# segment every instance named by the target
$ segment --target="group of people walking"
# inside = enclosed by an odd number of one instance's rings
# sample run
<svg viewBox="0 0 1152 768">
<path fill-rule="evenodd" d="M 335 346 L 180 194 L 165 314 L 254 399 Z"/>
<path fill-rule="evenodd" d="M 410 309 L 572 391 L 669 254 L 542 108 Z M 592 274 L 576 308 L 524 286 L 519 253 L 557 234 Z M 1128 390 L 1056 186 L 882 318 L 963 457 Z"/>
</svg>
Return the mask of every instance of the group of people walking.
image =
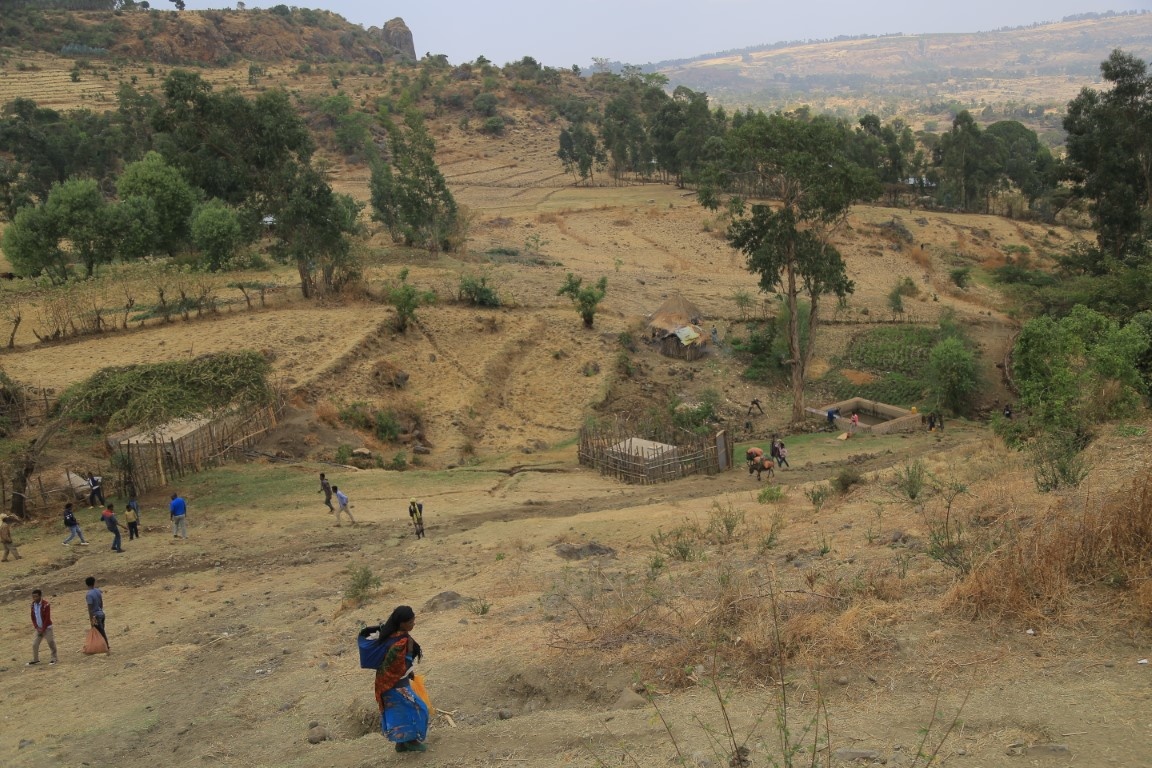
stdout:
<svg viewBox="0 0 1152 768">
<path fill-rule="evenodd" d="M 112 504 L 105 504 L 101 516 L 101 521 L 113 537 L 111 550 L 122 554 L 122 532 L 127 530 L 129 541 L 141 538 L 140 528 L 141 516 L 138 501 L 134 498 L 124 506 L 124 518 L 127 525 L 121 523 Z M 187 501 L 178 494 L 173 493 L 169 505 L 170 520 L 173 526 L 173 538 L 187 539 Z M 69 535 L 62 542 L 64 546 L 69 546 L 73 540 L 78 538 L 81 545 L 88 545 L 76 515 L 73 502 L 69 502 L 64 505 L 63 516 L 63 524 L 69 531 Z"/>
<path fill-rule="evenodd" d="M 346 514 L 353 527 L 357 524 L 349 509 L 349 497 L 330 481 L 322 471 L 319 475 L 319 488 L 317 492 L 323 494 L 325 505 L 330 513 L 336 517 L 335 527 L 341 527 L 341 516 Z M 408 511 L 417 539 L 424 538 L 423 504 L 415 498 L 411 498 L 408 507 Z M 337 500 L 338 507 L 333 505 L 333 496 Z"/>
</svg>

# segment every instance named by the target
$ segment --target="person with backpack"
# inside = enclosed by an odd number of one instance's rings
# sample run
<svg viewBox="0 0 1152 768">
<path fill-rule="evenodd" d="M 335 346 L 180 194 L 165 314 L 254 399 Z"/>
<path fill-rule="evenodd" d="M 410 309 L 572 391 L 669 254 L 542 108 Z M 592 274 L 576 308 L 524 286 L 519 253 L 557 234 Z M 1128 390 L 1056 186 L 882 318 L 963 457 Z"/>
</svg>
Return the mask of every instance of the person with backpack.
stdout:
<svg viewBox="0 0 1152 768">
<path fill-rule="evenodd" d="M 95 475 L 90 471 L 86 474 L 90 491 L 89 496 L 89 507 L 94 508 L 98 501 L 101 506 L 107 505 L 102 490 L 102 477 Z"/>
<path fill-rule="evenodd" d="M 73 539 L 79 537 L 81 545 L 89 545 L 83 535 L 82 531 L 73 511 L 73 503 L 70 502 L 65 504 L 63 515 L 64 524 L 70 531 L 70 535 L 62 542 L 67 547 Z"/>
<path fill-rule="evenodd" d="M 415 498 L 411 498 L 410 501 L 408 511 L 414 526 L 417 540 L 424 537 L 423 510 L 423 505 Z"/>
<path fill-rule="evenodd" d="M 424 752 L 428 749 L 425 743 L 429 720 L 429 706 L 413 688 L 414 665 L 423 657 L 419 643 L 410 634 L 416 623 L 415 613 L 410 606 L 397 606 L 386 622 L 378 627 L 365 627 L 359 634 L 362 666 L 375 664 L 376 674 L 373 693 L 381 711 L 381 730 L 384 736 L 394 743 L 397 752 Z M 376 640 L 370 639 L 376 633 Z"/>
</svg>

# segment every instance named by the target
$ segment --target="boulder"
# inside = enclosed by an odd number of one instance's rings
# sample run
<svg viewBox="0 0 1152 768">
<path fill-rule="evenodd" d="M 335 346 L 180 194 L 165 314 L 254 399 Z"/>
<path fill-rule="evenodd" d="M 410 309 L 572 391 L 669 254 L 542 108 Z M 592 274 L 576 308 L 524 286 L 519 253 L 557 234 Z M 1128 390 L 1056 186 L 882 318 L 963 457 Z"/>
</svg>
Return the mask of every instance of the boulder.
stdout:
<svg viewBox="0 0 1152 768">
<path fill-rule="evenodd" d="M 593 541 L 586 544 L 578 546 L 570 543 L 562 543 L 557 545 L 555 549 L 557 554 L 562 558 L 568 560 L 580 560 L 589 558 L 606 556 L 615 558 L 616 550 Z"/>
<path fill-rule="evenodd" d="M 423 610 L 427 612 L 434 612 L 452 609 L 471 602 L 474 599 L 465 597 L 454 591 L 446 591 L 438 594 L 427 601 L 423 606 Z"/>
<path fill-rule="evenodd" d="M 417 60 L 412 33 L 402 18 L 396 17 L 385 23 L 381 33 L 381 37 L 384 43 L 393 48 L 401 54 L 413 61 Z"/>
</svg>

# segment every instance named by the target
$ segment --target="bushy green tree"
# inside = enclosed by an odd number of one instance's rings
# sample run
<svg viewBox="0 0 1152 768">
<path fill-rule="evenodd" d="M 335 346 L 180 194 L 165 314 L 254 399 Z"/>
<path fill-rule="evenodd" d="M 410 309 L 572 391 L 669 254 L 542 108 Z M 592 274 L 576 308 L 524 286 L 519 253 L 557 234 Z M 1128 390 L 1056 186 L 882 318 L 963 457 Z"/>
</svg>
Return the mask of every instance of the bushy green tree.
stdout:
<svg viewBox="0 0 1152 768">
<path fill-rule="evenodd" d="M 223 268 L 244 241 L 242 228 L 236 211 L 220 200 L 214 198 L 198 208 L 191 221 L 191 235 L 192 243 L 201 254 L 204 266 L 214 271 Z"/>
<path fill-rule="evenodd" d="M 975 354 L 961 339 L 953 337 L 943 339 L 930 350 L 928 365 L 928 379 L 930 383 L 932 396 L 938 404 L 954 413 L 965 413 L 969 410 L 980 387 L 979 375 Z"/>
<path fill-rule="evenodd" d="M 421 306 L 433 303 L 436 297 L 433 292 L 417 288 L 408 282 L 409 270 L 405 267 L 399 274 L 397 280 L 388 287 L 387 292 L 389 302 L 394 306 L 396 313 L 393 324 L 396 330 L 403 333 L 415 318 L 416 310 Z"/>
<path fill-rule="evenodd" d="M 2 245 L 6 257 L 17 275 L 29 277 L 45 274 L 54 282 L 61 283 L 67 280 L 70 260 L 60 245 L 60 231 L 54 218 L 48 214 L 43 206 L 28 206 L 20 210 L 13 221 L 4 231 Z"/>
<path fill-rule="evenodd" d="M 583 278 L 578 278 L 572 273 L 567 273 L 566 280 L 563 286 L 558 290 L 557 295 L 568 296 L 573 302 L 583 321 L 585 327 L 593 328 L 595 314 L 599 304 L 606 295 L 607 277 L 602 277 L 593 285 L 583 285 Z"/>
<path fill-rule="evenodd" d="M 191 216 L 197 201 L 197 194 L 177 169 L 169 165 L 158 152 L 149 152 L 140 160 L 125 167 L 116 184 L 117 192 L 121 199 L 132 197 L 146 198 L 153 203 L 156 214 L 155 242 L 157 247 L 169 255 L 173 255 L 189 241 Z"/>
<path fill-rule="evenodd" d="M 387 120 L 391 153 L 390 161 L 376 163 L 373 167 L 370 182 L 370 190 L 373 218 L 385 225 L 394 241 L 427 249 L 430 253 L 455 249 L 457 235 L 462 224 L 458 207 L 434 159 L 435 145 L 417 112 L 411 111 L 405 117 L 404 129 Z"/>
<path fill-rule="evenodd" d="M 1087 87 L 1069 103 L 1063 125 L 1067 133 L 1067 167 L 1078 187 L 1092 202 L 1092 212 L 1101 255 L 1106 261 L 1106 270 L 1134 266 L 1146 261 L 1149 255 L 1149 238 L 1152 233 L 1152 78 L 1148 75 L 1145 61 L 1116 49 L 1101 66 L 1102 77 L 1112 86 L 1106 92 Z"/>
<path fill-rule="evenodd" d="M 338 291 L 346 284 L 359 276 L 359 262 L 352 248 L 350 237 L 360 233 L 359 215 L 362 206 L 349 196 L 335 193 L 321 173 L 310 165 L 290 164 L 281 169 L 279 182 L 283 191 L 274 205 L 274 231 L 277 238 L 274 251 L 278 257 L 297 266 L 303 294 L 307 298 L 320 293 Z"/>
</svg>

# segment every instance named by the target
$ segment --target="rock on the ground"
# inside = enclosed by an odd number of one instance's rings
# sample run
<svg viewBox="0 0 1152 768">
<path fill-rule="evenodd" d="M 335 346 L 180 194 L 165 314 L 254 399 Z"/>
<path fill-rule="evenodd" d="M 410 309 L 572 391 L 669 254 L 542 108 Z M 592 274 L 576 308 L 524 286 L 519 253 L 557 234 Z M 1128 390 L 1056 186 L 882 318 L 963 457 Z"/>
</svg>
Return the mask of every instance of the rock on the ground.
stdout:
<svg viewBox="0 0 1152 768">
<path fill-rule="evenodd" d="M 843 748 L 834 751 L 834 759 L 844 762 L 878 762 L 882 763 L 886 762 L 885 758 L 877 751 L 873 750 L 857 749 L 853 749 Z"/>
<path fill-rule="evenodd" d="M 427 601 L 423 606 L 423 610 L 429 612 L 434 612 L 452 609 L 471 602 L 475 599 L 465 597 L 454 591 L 446 591 L 438 594 Z"/>
<path fill-rule="evenodd" d="M 615 557 L 616 550 L 593 541 L 586 544 L 578 546 L 570 543 L 562 543 L 557 545 L 555 549 L 557 554 L 562 558 L 568 560 L 580 560 L 592 557 L 599 557 L 604 556 Z"/>
<path fill-rule="evenodd" d="M 1042 744 L 1037 744 L 1027 747 L 1025 754 L 1030 757 L 1042 757 L 1046 756 L 1057 757 L 1070 757 L 1072 753 L 1069 747 L 1065 744 L 1053 743 L 1044 743 Z"/>
<path fill-rule="evenodd" d="M 629 688 L 622 691 L 611 707 L 612 710 L 640 709 L 645 707 L 649 704 L 646 699 L 635 691 Z"/>
<path fill-rule="evenodd" d="M 307 739 L 310 744 L 316 744 L 328 740 L 330 736 L 326 728 L 320 726 L 316 726 L 309 729 L 307 736 Z"/>
</svg>

